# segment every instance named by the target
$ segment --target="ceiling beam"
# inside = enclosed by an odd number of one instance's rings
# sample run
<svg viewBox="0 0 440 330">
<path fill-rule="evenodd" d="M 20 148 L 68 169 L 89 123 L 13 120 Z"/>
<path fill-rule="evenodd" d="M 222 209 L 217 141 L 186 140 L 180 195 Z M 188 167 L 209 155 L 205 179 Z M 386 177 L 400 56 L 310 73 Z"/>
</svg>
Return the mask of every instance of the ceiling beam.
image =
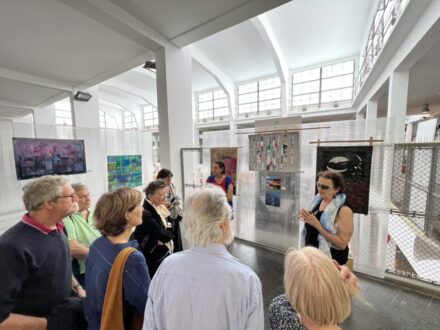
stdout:
<svg viewBox="0 0 440 330">
<path fill-rule="evenodd" d="M 276 35 L 266 14 L 262 14 L 250 20 L 257 30 L 267 48 L 271 54 L 273 58 L 281 83 L 281 107 L 283 116 L 287 116 L 288 112 L 288 100 L 289 72 L 289 68 L 283 52 L 277 39 Z"/>
<path fill-rule="evenodd" d="M 289 1 L 290 0 L 273 0 L 269 1 L 253 0 L 249 0 L 240 3 L 239 5 L 215 17 L 211 18 L 192 28 L 177 35 L 170 38 L 170 39 L 176 46 L 181 48 L 230 27 L 277 7 Z"/>
<path fill-rule="evenodd" d="M 113 82 L 108 82 L 108 81 L 99 85 L 105 88 L 112 88 L 128 94 L 137 97 L 154 106 L 157 107 L 157 102 L 154 102 L 150 100 L 146 97 L 141 95 L 146 94 L 146 92 L 133 86 L 125 84 L 125 83 L 118 81 L 116 84 L 113 80 Z"/>
<path fill-rule="evenodd" d="M 66 84 L 56 81 L 25 73 L 0 67 L 0 78 L 3 78 L 30 84 L 37 86 L 53 89 L 61 91 L 71 91 L 72 87 Z"/>
<path fill-rule="evenodd" d="M 235 112 L 235 83 L 232 78 L 228 75 L 216 65 L 209 59 L 208 59 L 204 53 L 199 50 L 196 46 L 192 46 L 192 58 L 196 61 L 212 75 L 213 77 L 228 96 L 230 116 L 231 119 L 234 118 Z"/>
<path fill-rule="evenodd" d="M 84 14 L 97 22 L 139 44 L 144 46 L 149 50 L 153 51 L 167 45 L 171 45 L 168 39 L 118 6 L 113 2 L 106 0 L 77 0 L 73 1 L 69 0 L 57 0 L 76 10 Z"/>
</svg>

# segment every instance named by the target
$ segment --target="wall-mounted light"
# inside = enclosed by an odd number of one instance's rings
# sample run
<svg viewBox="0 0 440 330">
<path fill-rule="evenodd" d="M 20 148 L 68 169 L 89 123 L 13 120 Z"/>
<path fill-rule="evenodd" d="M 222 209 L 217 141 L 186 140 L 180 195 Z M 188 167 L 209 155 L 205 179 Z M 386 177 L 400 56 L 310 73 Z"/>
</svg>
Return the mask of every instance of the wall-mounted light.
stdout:
<svg viewBox="0 0 440 330">
<path fill-rule="evenodd" d="M 143 67 L 145 69 L 149 70 L 153 72 L 156 72 L 156 62 L 154 61 L 146 61 Z"/>
<path fill-rule="evenodd" d="M 429 108 L 429 104 L 427 103 L 425 103 L 422 108 L 421 110 L 421 114 L 426 115 L 430 115 L 431 113 L 431 112 Z"/>
<path fill-rule="evenodd" d="M 79 91 L 78 90 L 74 96 L 74 100 L 78 101 L 87 102 L 91 99 L 92 95 L 90 93 Z"/>
</svg>

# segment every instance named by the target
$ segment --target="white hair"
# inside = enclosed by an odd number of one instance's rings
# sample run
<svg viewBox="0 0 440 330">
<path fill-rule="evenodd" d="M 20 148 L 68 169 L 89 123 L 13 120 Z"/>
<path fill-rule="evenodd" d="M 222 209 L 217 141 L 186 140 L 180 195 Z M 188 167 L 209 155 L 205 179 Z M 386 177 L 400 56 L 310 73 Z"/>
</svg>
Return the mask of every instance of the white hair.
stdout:
<svg viewBox="0 0 440 330">
<path fill-rule="evenodd" d="M 221 242 L 223 237 L 223 233 L 220 225 L 226 218 L 230 220 L 231 214 L 231 209 L 227 201 L 225 192 L 221 188 L 211 185 L 196 192 L 187 199 L 183 219 L 183 224 L 185 228 L 185 238 L 193 245 L 205 246 Z M 230 243 L 233 238 L 232 230 L 231 233 L 232 237 L 228 239 L 226 243 Z"/>
</svg>

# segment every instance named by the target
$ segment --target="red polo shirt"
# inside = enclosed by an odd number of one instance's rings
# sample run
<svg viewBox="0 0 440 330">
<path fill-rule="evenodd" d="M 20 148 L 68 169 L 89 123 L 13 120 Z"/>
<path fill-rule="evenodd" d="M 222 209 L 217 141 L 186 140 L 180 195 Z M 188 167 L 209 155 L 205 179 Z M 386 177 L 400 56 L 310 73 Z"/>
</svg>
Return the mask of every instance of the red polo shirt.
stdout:
<svg viewBox="0 0 440 330">
<path fill-rule="evenodd" d="M 63 225 L 62 221 L 56 223 L 56 228 L 51 228 L 40 223 L 35 219 L 30 216 L 29 213 L 25 213 L 27 214 L 23 215 L 22 221 L 26 224 L 38 230 L 44 234 L 46 235 L 53 231 L 53 230 L 57 230 L 59 233 L 63 232 L 64 225 Z"/>
</svg>

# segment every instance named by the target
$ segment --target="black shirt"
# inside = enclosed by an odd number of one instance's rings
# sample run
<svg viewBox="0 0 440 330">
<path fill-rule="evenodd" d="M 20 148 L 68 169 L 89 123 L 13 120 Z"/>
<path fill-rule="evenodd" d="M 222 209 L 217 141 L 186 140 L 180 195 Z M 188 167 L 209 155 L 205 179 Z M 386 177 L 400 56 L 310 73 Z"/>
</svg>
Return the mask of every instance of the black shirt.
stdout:
<svg viewBox="0 0 440 330">
<path fill-rule="evenodd" d="M 8 317 L 10 313 L 14 313 L 40 317 L 46 317 L 61 303 L 67 300 L 71 291 L 72 277 L 70 263 L 71 258 L 67 240 L 64 234 L 54 230 L 47 234 L 20 221 L 0 236 L 0 264 L 3 268 L 0 272 L 0 324 Z"/>
</svg>

